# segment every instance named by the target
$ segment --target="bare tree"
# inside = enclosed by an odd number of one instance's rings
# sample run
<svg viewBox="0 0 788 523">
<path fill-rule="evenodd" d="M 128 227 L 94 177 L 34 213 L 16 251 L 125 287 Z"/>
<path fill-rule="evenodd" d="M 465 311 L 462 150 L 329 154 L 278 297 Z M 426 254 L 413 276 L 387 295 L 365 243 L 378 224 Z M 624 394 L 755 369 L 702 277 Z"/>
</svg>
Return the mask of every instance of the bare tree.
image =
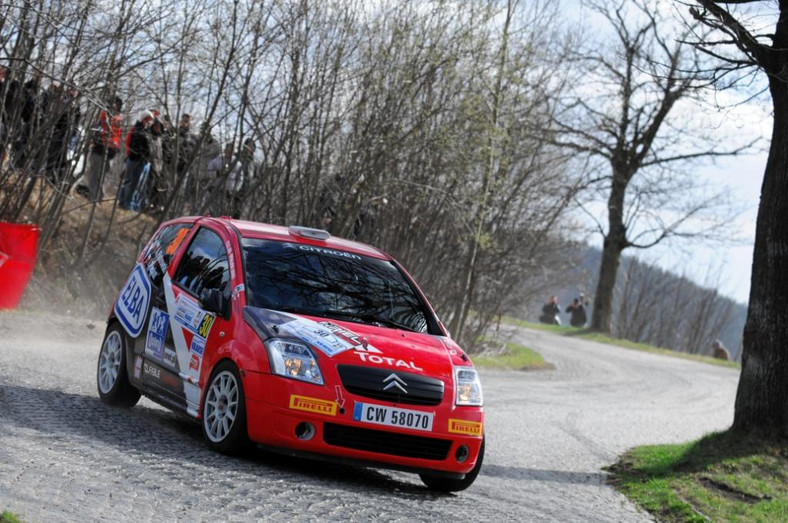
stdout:
<svg viewBox="0 0 788 523">
<path fill-rule="evenodd" d="M 608 0 L 591 3 L 592 8 L 604 18 L 612 31 L 612 45 L 580 53 L 577 58 L 582 72 L 574 96 L 563 102 L 555 123 L 554 143 L 597 159 L 597 171 L 586 180 L 587 191 L 581 204 L 591 218 L 596 220 L 597 230 L 603 237 L 603 253 L 593 305 L 591 328 L 610 333 L 613 314 L 614 289 L 622 253 L 627 248 L 646 249 L 674 237 L 700 237 L 709 234 L 725 223 L 723 194 L 704 194 L 696 179 L 685 170 L 689 162 L 699 158 L 738 153 L 742 148 L 722 150 L 689 123 L 680 110 L 682 100 L 690 100 L 704 84 L 698 53 L 682 41 L 684 34 L 671 32 L 656 3 L 650 0 L 623 1 Z M 605 218 L 597 218 L 592 205 L 604 199 Z"/>
<path fill-rule="evenodd" d="M 709 38 L 698 39 L 700 49 L 719 60 L 718 77 L 724 85 L 730 85 L 730 77 L 756 69 L 765 73 L 772 102 L 774 119 L 770 150 L 765 170 L 757 219 L 749 304 L 744 333 L 741 377 L 736 400 L 733 429 L 741 431 L 760 431 L 767 435 L 788 436 L 788 347 L 788 311 L 784 305 L 788 287 L 788 229 L 784 216 L 788 215 L 788 160 L 785 144 L 788 139 L 788 34 L 788 1 L 770 2 L 741 0 L 731 1 L 698 0 L 689 11 L 694 18 L 715 31 Z M 764 17 L 775 20 L 773 32 L 764 32 Z"/>
</svg>

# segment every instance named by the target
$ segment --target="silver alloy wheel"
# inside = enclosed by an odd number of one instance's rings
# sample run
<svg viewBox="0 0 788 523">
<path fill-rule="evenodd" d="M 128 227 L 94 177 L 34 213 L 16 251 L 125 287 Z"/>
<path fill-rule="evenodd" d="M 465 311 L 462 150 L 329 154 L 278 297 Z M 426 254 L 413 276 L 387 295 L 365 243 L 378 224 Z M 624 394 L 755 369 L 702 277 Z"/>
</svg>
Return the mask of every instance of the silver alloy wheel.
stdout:
<svg viewBox="0 0 788 523">
<path fill-rule="evenodd" d="M 208 438 L 215 443 L 223 441 L 229 434 L 239 410 L 239 387 L 236 379 L 231 371 L 222 371 L 214 377 L 206 394 L 203 421 L 205 432 Z"/>
<path fill-rule="evenodd" d="M 105 339 L 100 354 L 98 374 L 98 379 L 100 391 L 104 394 L 108 394 L 114 386 L 119 375 L 122 358 L 122 340 L 120 334 L 117 330 L 112 330 Z"/>
</svg>

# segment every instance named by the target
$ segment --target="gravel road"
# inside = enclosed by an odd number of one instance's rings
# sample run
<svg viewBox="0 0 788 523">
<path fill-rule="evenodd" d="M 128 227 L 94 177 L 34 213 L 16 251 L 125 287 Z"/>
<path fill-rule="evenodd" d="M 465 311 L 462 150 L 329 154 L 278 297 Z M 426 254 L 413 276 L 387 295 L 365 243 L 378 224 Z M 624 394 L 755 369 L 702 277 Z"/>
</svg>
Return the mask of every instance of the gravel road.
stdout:
<svg viewBox="0 0 788 523">
<path fill-rule="evenodd" d="M 632 351 L 525 329 L 509 329 L 512 340 L 539 350 L 557 369 L 542 372 L 482 371 L 486 412 L 487 453 L 481 474 L 471 489 L 453 496 L 429 493 L 415 475 L 297 460 L 259 453 L 243 458 L 228 458 L 209 451 L 202 442 L 199 426 L 144 399 L 131 410 L 112 409 L 99 402 L 95 386 L 95 367 L 104 327 L 101 321 L 5 312 L 0 314 L 0 510 L 10 510 L 29 522 L 74 521 L 245 521 L 274 520 L 587 521 L 637 521 L 650 519 L 605 483 L 603 468 L 629 447 L 642 444 L 685 441 L 730 426 L 738 374 L 736 370 Z"/>
</svg>

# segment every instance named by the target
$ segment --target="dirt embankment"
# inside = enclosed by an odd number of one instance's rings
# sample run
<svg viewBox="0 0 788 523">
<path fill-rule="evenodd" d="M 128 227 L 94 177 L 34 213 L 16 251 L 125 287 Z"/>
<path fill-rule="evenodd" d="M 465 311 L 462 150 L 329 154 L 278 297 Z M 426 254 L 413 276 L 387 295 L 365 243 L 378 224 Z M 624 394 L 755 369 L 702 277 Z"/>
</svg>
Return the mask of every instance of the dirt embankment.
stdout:
<svg viewBox="0 0 788 523">
<path fill-rule="evenodd" d="M 91 210 L 93 205 L 81 196 L 73 194 L 66 203 L 62 220 L 48 242 L 41 246 L 36 269 L 20 305 L 20 310 L 44 310 L 64 314 L 95 318 L 105 317 L 123 281 L 132 266 L 139 251 L 159 222 L 153 217 L 116 208 L 113 200 L 107 200 L 96 205 L 91 219 Z M 28 216 L 24 221 L 34 223 Z"/>
</svg>

